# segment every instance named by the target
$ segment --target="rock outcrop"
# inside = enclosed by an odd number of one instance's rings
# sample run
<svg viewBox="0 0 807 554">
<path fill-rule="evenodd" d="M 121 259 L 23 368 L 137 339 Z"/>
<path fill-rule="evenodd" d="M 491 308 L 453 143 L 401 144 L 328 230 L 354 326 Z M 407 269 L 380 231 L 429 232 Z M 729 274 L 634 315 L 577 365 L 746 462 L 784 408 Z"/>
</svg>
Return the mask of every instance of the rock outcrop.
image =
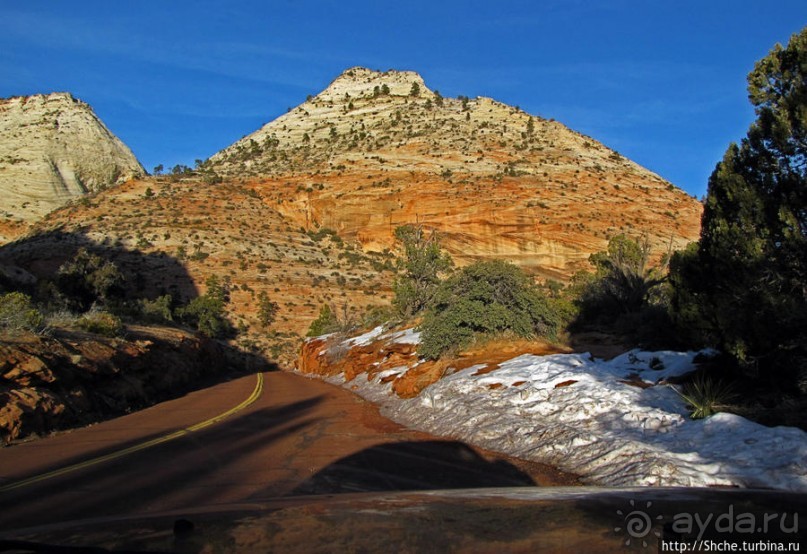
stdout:
<svg viewBox="0 0 807 554">
<path fill-rule="evenodd" d="M 0 195 L 3 199 L 1 216 L 14 221 L 32 221 L 63 205 L 73 198 L 146 174 L 144 169 L 126 145 L 110 132 L 87 104 L 66 93 L 0 99 Z"/>
<path fill-rule="evenodd" d="M 244 360 L 220 344 L 175 328 L 130 328 L 127 339 L 110 338 L 75 332 L 49 338 L 32 335 L 4 338 L 0 343 L 0 440 L 5 442 L 87 424 L 145 407 L 195 387 L 200 379 L 244 365 Z"/>
<path fill-rule="evenodd" d="M 347 382 L 352 382 L 356 379 L 376 380 L 382 383 L 391 383 L 391 389 L 399 398 L 413 398 L 427 387 L 449 374 L 474 366 L 480 366 L 475 374 L 483 374 L 496 370 L 501 362 L 524 354 L 543 355 L 568 352 L 567 348 L 541 340 L 492 340 L 460 352 L 456 357 L 434 360 L 426 360 L 417 355 L 418 341 L 411 329 L 402 331 L 390 331 L 376 335 L 374 331 L 359 337 L 349 338 L 335 334 L 310 338 L 303 342 L 295 368 L 301 373 L 325 377 L 336 377 Z"/>
</svg>

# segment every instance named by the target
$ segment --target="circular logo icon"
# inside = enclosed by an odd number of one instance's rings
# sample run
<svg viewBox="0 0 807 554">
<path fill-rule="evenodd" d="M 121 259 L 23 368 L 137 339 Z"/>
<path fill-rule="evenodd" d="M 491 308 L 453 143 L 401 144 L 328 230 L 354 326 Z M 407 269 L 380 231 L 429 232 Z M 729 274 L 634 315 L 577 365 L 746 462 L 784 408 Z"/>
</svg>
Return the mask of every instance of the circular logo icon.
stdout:
<svg viewBox="0 0 807 554">
<path fill-rule="evenodd" d="M 643 548 L 648 546 L 646 538 L 652 533 L 657 537 L 661 536 L 660 532 L 654 529 L 654 525 L 655 521 L 663 519 L 661 515 L 653 517 L 648 513 L 653 503 L 648 501 L 643 509 L 637 509 L 634 500 L 630 500 L 631 509 L 629 511 L 617 510 L 616 512 L 622 519 L 622 524 L 613 530 L 617 533 L 623 533 L 627 535 L 624 545 L 629 546 L 633 540 L 641 541 Z"/>
</svg>

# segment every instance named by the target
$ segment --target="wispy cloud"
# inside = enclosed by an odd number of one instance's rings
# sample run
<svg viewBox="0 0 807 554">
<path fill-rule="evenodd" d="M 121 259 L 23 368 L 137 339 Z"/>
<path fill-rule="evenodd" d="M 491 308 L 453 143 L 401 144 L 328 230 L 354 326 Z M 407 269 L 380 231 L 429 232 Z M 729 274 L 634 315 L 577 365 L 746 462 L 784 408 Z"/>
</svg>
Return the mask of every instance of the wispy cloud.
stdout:
<svg viewBox="0 0 807 554">
<path fill-rule="evenodd" d="M 202 40 L 175 40 L 171 34 L 163 35 L 125 27 L 125 21 L 105 20 L 103 25 L 83 19 L 28 12 L 21 10 L 7 10 L 0 25 L 6 35 L 5 41 L 11 41 L 18 49 L 26 44 L 41 48 L 65 50 L 96 55 L 112 55 L 122 59 L 180 69 L 202 71 L 218 76 L 307 89 L 316 84 L 307 71 L 289 71 L 287 61 L 296 62 L 301 68 L 333 61 L 343 61 L 347 65 L 349 60 L 340 60 L 332 51 L 298 50 L 267 44 L 219 41 L 212 37 Z M 281 71 L 274 69 L 281 64 L 285 69 Z"/>
</svg>

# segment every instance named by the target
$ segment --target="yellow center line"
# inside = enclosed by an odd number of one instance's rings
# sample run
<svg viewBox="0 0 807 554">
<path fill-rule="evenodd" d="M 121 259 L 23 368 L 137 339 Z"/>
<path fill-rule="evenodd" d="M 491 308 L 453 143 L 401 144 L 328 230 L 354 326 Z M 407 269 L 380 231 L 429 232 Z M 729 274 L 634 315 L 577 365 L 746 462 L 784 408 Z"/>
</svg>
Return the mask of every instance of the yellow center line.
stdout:
<svg viewBox="0 0 807 554">
<path fill-rule="evenodd" d="M 82 469 L 126 456 L 135 452 L 141 451 L 157 445 L 165 443 L 216 424 L 253 404 L 262 394 L 264 375 L 258 372 L 256 385 L 251 395 L 245 400 L 236 406 L 218 415 L 180 430 L 134 445 L 130 447 L 68 466 L 49 472 L 35 476 L 0 487 L 0 492 L 4 492 L 17 489 Z"/>
</svg>

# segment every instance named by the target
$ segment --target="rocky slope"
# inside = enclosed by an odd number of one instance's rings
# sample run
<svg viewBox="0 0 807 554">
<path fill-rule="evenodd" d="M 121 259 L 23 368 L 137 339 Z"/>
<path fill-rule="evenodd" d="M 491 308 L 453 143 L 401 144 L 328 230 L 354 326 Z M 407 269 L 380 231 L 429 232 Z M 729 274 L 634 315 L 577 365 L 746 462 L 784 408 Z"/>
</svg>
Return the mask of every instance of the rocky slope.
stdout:
<svg viewBox="0 0 807 554">
<path fill-rule="evenodd" d="M 88 105 L 65 92 L 0 100 L 0 194 L 4 199 L 0 215 L 13 221 L 32 221 L 61 206 L 71 199 L 145 174 L 145 171 L 127 146 L 109 131 Z"/>
<path fill-rule="evenodd" d="M 668 182 L 594 140 L 573 131 L 558 122 L 537 117 L 488 98 L 445 98 L 428 89 L 420 76 L 412 72 L 378 72 L 354 67 L 337 78 L 326 90 L 212 157 L 206 167 L 226 177 L 255 177 L 255 189 L 262 199 L 295 225 L 308 229 L 335 228 L 344 238 L 357 240 L 366 248 L 379 251 L 393 246 L 392 232 L 397 225 L 418 222 L 441 231 L 445 247 L 463 264 L 479 258 L 500 258 L 513 261 L 542 276 L 563 279 L 586 264 L 589 253 L 603 249 L 608 237 L 620 232 L 648 236 L 658 252 L 681 247 L 698 237 L 701 204 Z"/>
<path fill-rule="evenodd" d="M 205 292 L 205 281 L 213 274 L 230 284 L 229 318 L 240 331 L 239 342 L 246 349 L 259 349 L 279 362 L 291 364 L 295 359 L 300 339 L 325 302 L 357 319 L 368 305 L 390 304 L 393 277 L 392 254 L 364 252 L 358 243 L 343 241 L 336 235 L 307 233 L 263 201 L 249 184 L 229 183 L 211 185 L 194 178 L 180 181 L 159 178 L 132 181 L 87 197 L 87 201 L 52 212 L 47 219 L 37 224 L 28 236 L 0 247 L 0 272 L 20 283 L 50 276 L 81 248 L 86 248 L 116 263 L 136 295 L 154 297 L 167 293 L 185 302 Z M 280 305 L 276 319 L 270 327 L 262 326 L 257 317 L 258 295 L 263 292 Z"/>
<path fill-rule="evenodd" d="M 5 442 L 89 423 L 147 406 L 198 386 L 199 379 L 225 375 L 234 368 L 245 368 L 247 360 L 221 344 L 175 329 L 138 327 L 129 329 L 126 338 L 107 338 L 86 333 L 60 331 L 50 338 L 33 335 L 0 336 L 0 440 Z"/>
<path fill-rule="evenodd" d="M 467 349 L 450 359 L 428 360 L 417 357 L 417 334 L 405 330 L 380 336 L 380 327 L 363 335 L 346 340 L 338 335 L 308 338 L 302 344 L 295 368 L 298 372 L 325 378 L 338 378 L 350 382 L 359 377 L 390 384 L 391 391 L 403 399 L 416 397 L 427 387 L 449 374 L 479 365 L 478 375 L 497 370 L 501 362 L 524 354 L 545 355 L 571 351 L 567 348 L 541 340 L 492 340 Z"/>
</svg>

